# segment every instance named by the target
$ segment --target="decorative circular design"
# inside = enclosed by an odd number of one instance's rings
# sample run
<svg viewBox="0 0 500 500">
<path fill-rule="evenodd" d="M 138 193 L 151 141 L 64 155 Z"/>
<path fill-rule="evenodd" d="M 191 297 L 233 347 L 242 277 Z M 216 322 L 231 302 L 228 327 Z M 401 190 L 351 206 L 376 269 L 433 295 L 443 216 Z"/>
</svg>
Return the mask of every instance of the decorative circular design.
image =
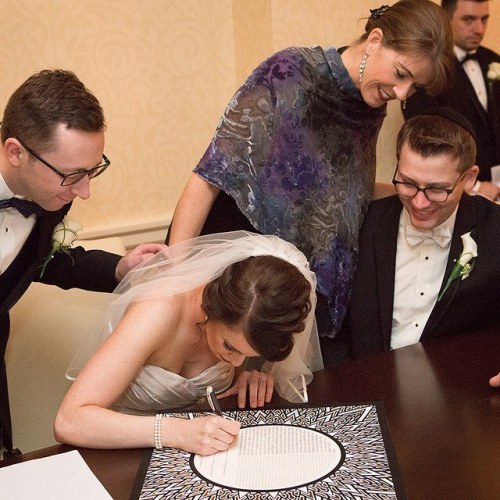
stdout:
<svg viewBox="0 0 500 500">
<path fill-rule="evenodd" d="M 229 489 L 248 491 L 274 491 L 298 488 L 321 480 L 335 472 L 342 464 L 345 458 L 345 451 L 341 443 L 329 435 L 312 428 L 285 424 L 287 425 L 258 425 L 241 428 L 237 442 L 226 451 L 207 457 L 191 454 L 190 465 L 194 473 L 209 483 Z"/>
</svg>

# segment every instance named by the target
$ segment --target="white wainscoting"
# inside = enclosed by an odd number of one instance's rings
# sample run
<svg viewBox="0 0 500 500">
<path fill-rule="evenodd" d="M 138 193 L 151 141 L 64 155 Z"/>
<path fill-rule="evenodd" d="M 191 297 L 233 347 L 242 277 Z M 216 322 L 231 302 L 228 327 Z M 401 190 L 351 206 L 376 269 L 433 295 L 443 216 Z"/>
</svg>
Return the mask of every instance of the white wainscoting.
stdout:
<svg viewBox="0 0 500 500">
<path fill-rule="evenodd" d="M 134 248 L 139 244 L 144 243 L 164 243 L 168 228 L 172 219 L 170 217 L 162 220 L 151 221 L 146 223 L 131 224 L 126 226 L 121 226 L 109 227 L 104 229 L 89 231 L 85 231 L 85 227 L 81 232 L 78 239 L 79 241 L 86 240 L 91 240 L 114 237 L 120 237 L 127 250 Z"/>
</svg>

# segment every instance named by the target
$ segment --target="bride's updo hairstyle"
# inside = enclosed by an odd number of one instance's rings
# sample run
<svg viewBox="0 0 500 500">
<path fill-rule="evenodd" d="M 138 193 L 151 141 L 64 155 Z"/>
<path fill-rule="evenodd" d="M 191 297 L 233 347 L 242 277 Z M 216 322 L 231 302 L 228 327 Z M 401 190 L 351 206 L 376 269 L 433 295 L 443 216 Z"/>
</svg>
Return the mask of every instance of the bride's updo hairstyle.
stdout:
<svg viewBox="0 0 500 500">
<path fill-rule="evenodd" d="M 304 330 L 307 316 L 311 309 L 311 286 L 301 272 L 293 265 L 282 259 L 268 255 L 251 257 L 228 266 L 220 276 L 206 285 L 203 294 L 202 307 L 209 319 L 219 321 L 230 328 L 241 328 L 250 346 L 267 361 L 281 361 L 289 355 L 293 346 L 293 335 Z"/>
</svg>

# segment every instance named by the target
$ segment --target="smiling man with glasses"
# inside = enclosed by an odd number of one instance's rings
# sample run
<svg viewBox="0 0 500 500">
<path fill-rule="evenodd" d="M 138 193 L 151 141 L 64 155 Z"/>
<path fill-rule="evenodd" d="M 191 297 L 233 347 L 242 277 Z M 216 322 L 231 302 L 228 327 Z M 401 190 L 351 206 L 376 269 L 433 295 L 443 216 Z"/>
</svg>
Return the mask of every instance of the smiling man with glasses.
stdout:
<svg viewBox="0 0 500 500">
<path fill-rule="evenodd" d="M 392 180 L 398 195 L 372 202 L 360 233 L 359 261 L 348 315 L 338 340 L 338 347 L 348 347 L 355 358 L 377 351 L 389 350 L 444 335 L 467 332 L 493 325 L 500 325 L 500 232 L 500 206 L 481 196 L 471 196 L 467 194 L 476 181 L 479 168 L 475 165 L 476 147 L 472 126 L 463 116 L 448 108 L 435 108 L 406 122 L 399 133 L 397 141 L 397 168 Z M 465 272 L 455 280 L 449 276 L 464 250 L 462 235 L 471 247 L 470 260 Z"/>
<path fill-rule="evenodd" d="M 66 174 L 61 171 L 39 155 L 20 140 L 18 140 L 22 147 L 28 151 L 32 156 L 41 162 L 62 178 L 60 186 L 69 186 L 77 183 L 87 176 L 91 179 L 100 175 L 107 169 L 111 162 L 103 153 L 102 159 L 102 163 L 99 165 L 89 169 L 79 169 L 74 172 Z"/>
<path fill-rule="evenodd" d="M 67 252 L 55 252 L 45 268 L 42 277 L 41 268 L 52 250 L 52 233 L 68 212 L 75 197 L 86 199 L 90 196 L 90 180 L 103 173 L 111 163 L 104 154 L 105 126 L 103 111 L 97 99 L 72 72 L 60 70 L 45 70 L 28 78 L 11 96 L 6 106 L 0 126 L 1 136 L 0 159 L 0 459 L 3 446 L 5 456 L 15 454 L 13 447 L 5 365 L 3 359 L 9 334 L 9 311 L 33 281 L 42 281 L 65 289 L 75 287 L 96 291 L 111 292 L 130 269 L 161 249 L 164 245 L 141 245 L 124 257 L 100 251 L 87 252 L 81 247 L 71 248 Z"/>
<path fill-rule="evenodd" d="M 79 81 L 76 77 L 68 72 L 56 71 L 48 73 L 42 72 L 36 78 L 51 78 L 51 84 L 41 92 L 38 85 L 25 83 L 23 91 L 14 93 L 6 108 L 1 126 L 1 134 L 5 161 L 1 173 L 10 191 L 23 197 L 34 201 L 47 211 L 57 211 L 77 197 L 87 199 L 90 195 L 90 179 L 102 174 L 111 163 L 103 153 L 105 138 L 105 126 L 103 113 L 98 101 Z"/>
</svg>

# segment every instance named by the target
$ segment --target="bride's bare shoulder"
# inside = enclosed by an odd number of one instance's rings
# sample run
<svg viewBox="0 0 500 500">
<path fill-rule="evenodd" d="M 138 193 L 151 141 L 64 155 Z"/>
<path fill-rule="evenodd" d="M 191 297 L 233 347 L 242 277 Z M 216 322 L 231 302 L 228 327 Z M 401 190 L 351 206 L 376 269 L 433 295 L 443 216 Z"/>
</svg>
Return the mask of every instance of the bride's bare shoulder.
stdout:
<svg viewBox="0 0 500 500">
<path fill-rule="evenodd" d="M 132 329 L 136 331 L 147 331 L 152 334 L 157 331 L 159 335 L 169 332 L 178 328 L 182 321 L 184 314 L 184 308 L 185 298 L 180 294 L 174 296 L 159 298 L 139 300 L 132 302 L 128 305 L 119 325 L 120 329 Z"/>
</svg>

